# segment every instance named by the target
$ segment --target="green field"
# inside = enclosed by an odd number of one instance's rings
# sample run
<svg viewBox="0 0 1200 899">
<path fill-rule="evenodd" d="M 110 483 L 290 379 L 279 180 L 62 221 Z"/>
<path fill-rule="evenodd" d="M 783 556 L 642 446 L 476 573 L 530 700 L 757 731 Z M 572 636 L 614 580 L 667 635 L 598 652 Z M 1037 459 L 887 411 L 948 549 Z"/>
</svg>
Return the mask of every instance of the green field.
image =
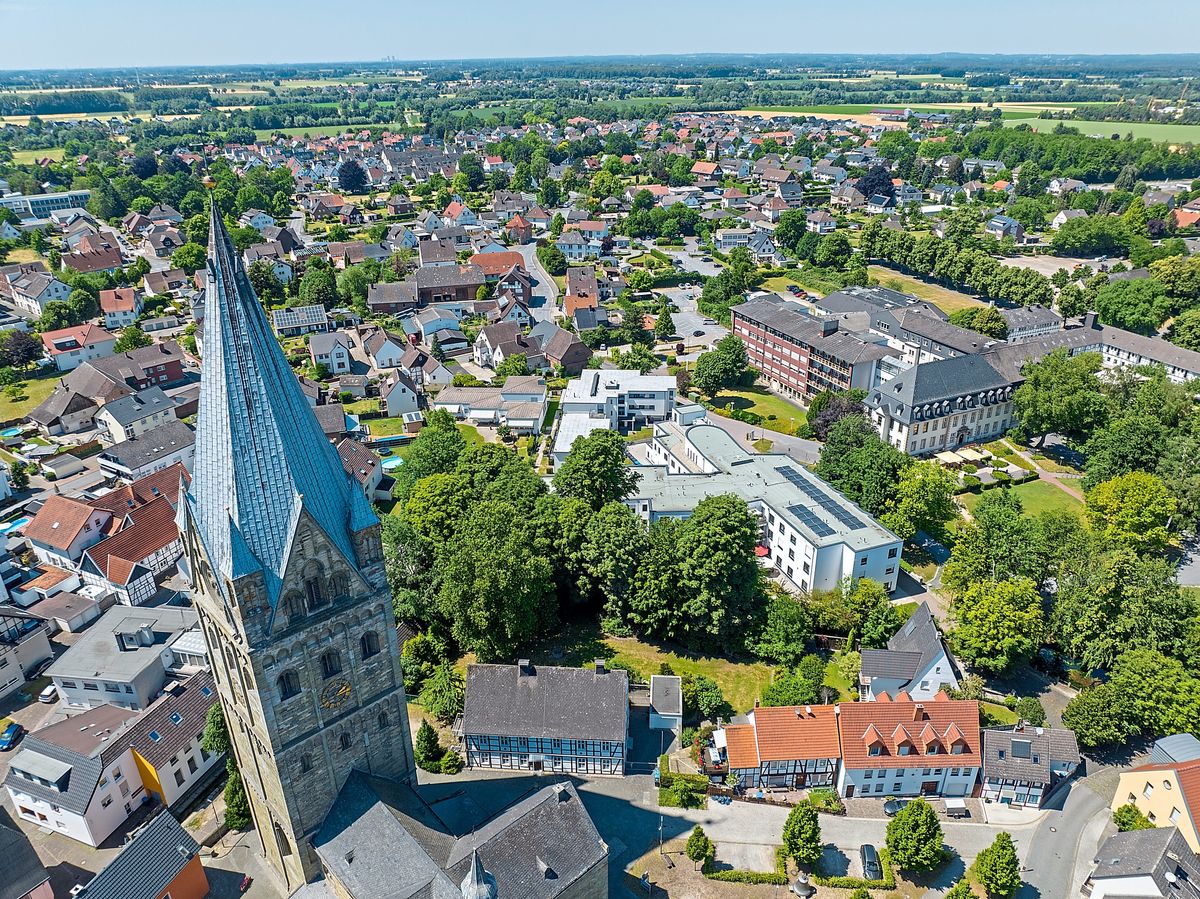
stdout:
<svg viewBox="0 0 1200 899">
<path fill-rule="evenodd" d="M 0 421 L 5 423 L 22 419 L 31 411 L 48 397 L 58 383 L 62 373 L 53 370 L 48 373 L 35 378 L 28 378 L 19 389 L 21 398 L 14 399 L 7 395 L 7 389 L 0 392 Z"/>
<path fill-rule="evenodd" d="M 870 277 L 883 286 L 916 296 L 926 300 L 948 314 L 961 309 L 979 307 L 986 305 L 980 300 L 967 294 L 929 283 L 883 266 L 873 265 L 868 268 Z"/>
<path fill-rule="evenodd" d="M 1067 127 L 1078 129 L 1085 134 L 1106 138 L 1115 134 L 1123 137 L 1131 132 L 1135 138 L 1148 138 L 1156 141 L 1200 143 L 1200 125 L 1114 122 L 1079 120 L 1062 120 Z M 1051 131 L 1060 121 L 1033 117 L 1023 116 L 1009 118 L 1006 115 L 1004 125 L 1011 127 L 1022 124 L 1026 124 L 1039 131 Z"/>
<path fill-rule="evenodd" d="M 1059 511 L 1068 511 L 1078 515 L 1082 514 L 1083 506 L 1081 502 L 1054 485 L 1045 481 L 1039 480 L 1023 483 L 1010 488 L 1020 499 L 1026 515 L 1036 516 L 1044 512 Z M 970 512 L 977 505 L 983 493 L 966 493 L 959 496 L 960 501 Z"/>
<path fill-rule="evenodd" d="M 763 416 L 762 428 L 792 435 L 796 427 L 806 421 L 806 414 L 803 408 L 761 387 L 756 386 L 737 390 L 722 390 L 712 401 L 718 412 L 730 406 L 737 410 L 748 411 Z M 776 417 L 772 420 L 767 417 L 772 415 Z"/>
<path fill-rule="evenodd" d="M 260 140 L 270 138 L 272 134 L 281 133 L 290 136 L 297 136 L 324 137 L 337 136 L 349 130 L 356 131 L 373 128 L 381 128 L 391 130 L 406 130 L 409 126 L 402 122 L 393 122 L 389 123 L 374 123 L 367 125 L 338 124 L 268 129 L 259 129 L 255 130 L 256 138 Z"/>
<path fill-rule="evenodd" d="M 62 160 L 64 155 L 64 149 L 60 147 L 56 148 L 31 150 L 13 150 L 13 163 L 19 165 L 33 164 L 40 159 L 48 157 L 56 162 Z"/>
</svg>

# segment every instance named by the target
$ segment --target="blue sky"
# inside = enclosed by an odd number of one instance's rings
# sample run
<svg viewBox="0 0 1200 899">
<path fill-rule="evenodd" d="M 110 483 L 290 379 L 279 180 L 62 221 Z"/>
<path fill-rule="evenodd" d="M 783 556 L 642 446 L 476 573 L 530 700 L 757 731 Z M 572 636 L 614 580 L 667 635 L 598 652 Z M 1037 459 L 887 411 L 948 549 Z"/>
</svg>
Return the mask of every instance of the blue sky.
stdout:
<svg viewBox="0 0 1200 899">
<path fill-rule="evenodd" d="M 740 3 L 727 0 L 600 0 L 585 4 L 555 0 L 450 0 L 350 0 L 346 3 L 327 0 L 201 0 L 189 3 L 136 0 L 117 4 L 82 0 L 0 0 L 0 69 L 32 67 L 306 62 L 379 59 L 385 56 L 408 59 L 713 52 L 969 52 L 1124 53 L 1191 52 L 1200 49 L 1200 2 L 1189 0 L 865 0 L 847 3 L 810 0 Z"/>
</svg>

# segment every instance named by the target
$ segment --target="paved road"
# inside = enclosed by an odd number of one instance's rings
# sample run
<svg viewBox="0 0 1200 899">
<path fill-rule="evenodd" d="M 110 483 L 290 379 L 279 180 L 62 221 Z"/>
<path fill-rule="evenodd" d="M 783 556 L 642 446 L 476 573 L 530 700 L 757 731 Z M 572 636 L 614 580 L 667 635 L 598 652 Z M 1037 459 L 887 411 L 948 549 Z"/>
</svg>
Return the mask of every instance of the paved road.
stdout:
<svg viewBox="0 0 1200 899">
<path fill-rule="evenodd" d="M 1079 888 L 1089 871 L 1109 819 L 1106 802 L 1081 779 L 1069 784 L 1069 791 L 1066 795 L 1052 798 L 1051 803 L 1055 806 L 1040 823 L 1033 834 L 1031 847 L 1025 859 L 1024 883 L 1016 895 L 1018 899 L 1056 899 L 1078 895 Z"/>
<path fill-rule="evenodd" d="M 707 276 L 713 276 L 720 272 L 721 268 L 720 264 L 713 261 L 705 261 L 700 257 L 705 254 L 699 248 L 697 239 L 693 237 L 685 237 L 683 249 L 673 248 L 658 248 L 668 255 L 683 262 L 684 270 L 701 274 Z"/>
<path fill-rule="evenodd" d="M 526 269 L 534 279 L 534 298 L 544 298 L 542 302 L 531 305 L 530 312 L 536 321 L 553 321 L 558 304 L 559 291 L 556 283 L 542 265 L 536 254 L 536 244 L 524 244 L 517 247 L 525 261 Z"/>
<path fill-rule="evenodd" d="M 672 314 L 672 320 L 675 326 L 675 332 L 690 351 L 679 357 L 682 361 L 694 360 L 702 350 L 706 350 L 729 333 L 728 329 L 698 311 L 696 301 L 699 290 L 698 284 L 693 287 L 679 287 L 661 288 L 657 291 L 666 296 L 679 311 Z"/>
</svg>

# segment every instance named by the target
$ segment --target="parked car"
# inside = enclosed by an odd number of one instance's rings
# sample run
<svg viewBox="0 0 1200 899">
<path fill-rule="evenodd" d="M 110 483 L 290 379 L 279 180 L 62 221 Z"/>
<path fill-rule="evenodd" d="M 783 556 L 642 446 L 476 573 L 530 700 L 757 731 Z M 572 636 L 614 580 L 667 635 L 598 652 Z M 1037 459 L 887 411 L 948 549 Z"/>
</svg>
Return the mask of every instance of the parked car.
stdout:
<svg viewBox="0 0 1200 899">
<path fill-rule="evenodd" d="M 697 329 L 692 332 L 692 337 L 703 337 L 705 332 L 701 329 Z"/>
<path fill-rule="evenodd" d="M 13 749 L 25 733 L 25 729 L 19 723 L 11 722 L 0 735 L 0 751 L 8 751 Z"/>
<path fill-rule="evenodd" d="M 799 294 L 799 287 L 794 284 L 790 284 L 786 287 L 792 294 L 798 296 Z"/>
<path fill-rule="evenodd" d="M 893 817 L 902 809 L 908 805 L 911 800 L 905 799 L 892 799 L 885 802 L 883 808 L 885 814 L 889 817 Z"/>
<path fill-rule="evenodd" d="M 860 848 L 860 856 L 862 864 L 863 874 L 864 879 L 869 880 L 881 880 L 883 876 L 883 871 L 880 859 L 877 851 L 873 845 L 869 844 L 863 844 Z"/>
<path fill-rule="evenodd" d="M 38 701 L 42 703 L 54 703 L 58 698 L 58 693 L 57 688 L 54 684 L 50 684 L 41 691 L 38 696 Z"/>
<path fill-rule="evenodd" d="M 26 680 L 32 680 L 42 675 L 45 671 L 54 661 L 53 656 L 40 661 L 25 673 Z"/>
<path fill-rule="evenodd" d="M 702 324 L 710 326 L 718 324 L 715 320 L 710 318 L 706 318 L 702 320 Z"/>
</svg>

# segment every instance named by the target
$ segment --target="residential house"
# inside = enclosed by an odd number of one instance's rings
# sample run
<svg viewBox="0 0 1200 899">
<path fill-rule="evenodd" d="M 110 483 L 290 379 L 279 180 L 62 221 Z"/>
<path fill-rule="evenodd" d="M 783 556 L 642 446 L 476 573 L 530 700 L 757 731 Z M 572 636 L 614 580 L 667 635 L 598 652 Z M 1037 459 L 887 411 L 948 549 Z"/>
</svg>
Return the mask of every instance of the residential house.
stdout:
<svg viewBox="0 0 1200 899">
<path fill-rule="evenodd" d="M 415 310 L 418 306 L 415 284 L 410 280 L 395 282 L 385 282 L 368 286 L 367 305 L 371 313 L 379 315 L 401 315 Z"/>
<path fill-rule="evenodd" d="M 5 899 L 55 899 L 54 891 L 50 883 L 50 875 L 27 836 L 19 829 L 0 824 L 0 856 L 5 860 L 5 872 L 4 881 L 0 888 L 0 898 Z"/>
<path fill-rule="evenodd" d="M 112 355 L 117 337 L 104 329 L 90 323 L 42 333 L 41 338 L 46 352 L 58 371 L 63 372 L 72 370 L 87 361 Z"/>
<path fill-rule="evenodd" d="M 714 237 L 715 246 L 718 251 L 726 253 L 735 248 L 748 245 L 755 232 L 752 228 L 721 228 L 716 230 Z"/>
<path fill-rule="evenodd" d="M 894 196 L 885 194 L 875 194 L 868 198 L 866 205 L 866 212 L 870 215 L 874 215 L 889 214 L 897 208 L 897 202 Z"/>
<path fill-rule="evenodd" d="M 381 377 L 379 387 L 381 405 L 388 417 L 398 417 L 419 410 L 418 387 L 407 374 L 398 369 L 390 371 Z"/>
<path fill-rule="evenodd" d="M 82 501 L 51 493 L 24 529 L 24 534 L 39 561 L 72 571 L 86 548 L 100 541 L 105 535 L 113 514 L 105 510 L 93 508 Z"/>
<path fill-rule="evenodd" d="M 830 205 L 837 207 L 842 207 L 852 210 L 860 208 L 865 205 L 867 198 L 853 186 L 839 185 L 830 190 Z"/>
<path fill-rule="evenodd" d="M 546 410 L 547 395 L 545 382 L 542 378 L 533 376 L 509 376 L 502 387 L 459 387 L 451 386 L 443 388 L 431 402 L 433 408 L 448 411 L 458 420 L 485 425 L 507 424 L 515 433 L 535 434 L 540 433 Z"/>
<path fill-rule="evenodd" d="M 598 251 L 584 235 L 576 230 L 563 232 L 553 245 L 560 250 L 569 262 L 578 262 L 598 255 Z"/>
<path fill-rule="evenodd" d="M 70 286 L 45 272 L 18 270 L 5 276 L 7 284 L 6 293 L 15 308 L 31 317 L 38 318 L 44 313 L 47 304 L 54 301 L 66 301 L 70 293 Z"/>
<path fill-rule="evenodd" d="M 863 649 L 858 688 L 861 701 L 876 701 L 883 693 L 894 698 L 902 691 L 917 701 L 931 699 L 943 689 L 955 689 L 958 683 L 953 664 L 927 603 L 921 602 L 898 632 L 890 638 L 886 649 Z"/>
<path fill-rule="evenodd" d="M 592 266 L 574 266 L 567 269 L 563 310 L 566 317 L 573 317 L 580 309 L 598 309 L 600 300 L 600 293 L 595 270 Z"/>
<path fill-rule="evenodd" d="M 464 203 L 459 199 L 453 199 L 440 216 L 443 223 L 450 222 L 460 227 L 474 226 L 479 224 L 478 216 Z"/>
<path fill-rule="evenodd" d="M 426 267 L 418 268 L 413 276 L 419 305 L 444 302 L 468 303 L 475 300 L 479 290 L 486 282 L 483 271 L 475 264 Z"/>
<path fill-rule="evenodd" d="M 372 502 L 391 500 L 395 481 L 389 476 L 385 475 L 379 456 L 360 442 L 345 436 L 336 443 L 336 450 L 345 470 L 360 483 L 367 498 Z"/>
<path fill-rule="evenodd" d="M 759 707 L 758 702 L 747 717 L 748 723 L 728 724 L 714 732 L 714 746 L 719 760 L 737 780 L 742 788 L 782 787 L 788 789 L 807 789 L 834 786 L 839 761 L 838 710 L 834 705 L 810 705 L 791 707 Z"/>
<path fill-rule="evenodd" d="M 682 730 L 683 711 L 682 688 L 682 678 L 675 675 L 650 675 L 650 728 L 678 732 Z"/>
<path fill-rule="evenodd" d="M 131 606 L 144 605 L 157 595 L 157 578 L 178 561 L 183 549 L 175 519 L 175 509 L 167 497 L 161 496 L 139 507 L 118 512 L 115 519 L 119 530 L 84 551 L 79 568 L 82 579 L 87 584 L 103 588 L 116 596 L 119 602 Z"/>
<path fill-rule="evenodd" d="M 275 225 L 275 218 L 261 209 L 251 208 L 242 213 L 238 220 L 239 226 L 253 228 L 261 234 L 265 228 L 270 227 Z"/>
<path fill-rule="evenodd" d="M 1152 755 L 1149 763 L 1119 772 L 1119 780 L 1111 805 L 1114 811 L 1123 805 L 1133 804 L 1156 828 L 1177 828 L 1192 852 L 1200 852 L 1200 758 L 1186 758 L 1178 760 L 1159 760 Z"/>
<path fill-rule="evenodd" d="M 203 899 L 209 894 L 210 886 L 200 859 L 199 846 L 194 838 L 170 812 L 161 812 L 123 847 L 119 854 L 94 877 L 75 895 L 74 899 L 130 899 L 135 895 L 140 899 Z"/>
<path fill-rule="evenodd" d="M 994 215 L 985 225 L 984 230 L 986 234 L 998 240 L 1008 237 L 1019 243 L 1025 240 L 1025 230 L 1023 225 L 1017 220 L 1005 215 Z"/>
<path fill-rule="evenodd" d="M 339 375 L 351 373 L 352 368 L 352 359 L 351 352 L 352 340 L 347 334 L 340 332 L 313 333 L 309 339 L 308 347 L 310 359 L 314 366 L 322 365 L 330 375 Z"/>
<path fill-rule="evenodd" d="M 539 322 L 530 332 L 529 337 L 537 342 L 547 363 L 561 370 L 567 377 L 580 375 L 591 356 L 591 351 L 576 334 L 559 327 L 551 322 Z"/>
<path fill-rule="evenodd" d="M 115 330 L 134 324 L 142 310 L 142 301 L 139 293 L 133 286 L 100 291 L 100 305 L 105 327 Z"/>
<path fill-rule="evenodd" d="M 514 244 L 525 244 L 532 241 L 533 231 L 533 224 L 519 213 L 509 219 L 504 229 L 509 241 Z"/>
<path fill-rule="evenodd" d="M 943 691 L 927 702 L 917 702 L 902 691 L 897 697 L 873 702 L 839 703 L 839 739 L 841 764 L 836 785 L 842 797 L 923 796 L 963 797 L 971 795 L 982 763 L 978 702 L 973 700 L 951 700 Z"/>
<path fill-rule="evenodd" d="M 287 257 L 287 252 L 280 242 L 265 242 L 248 246 L 243 254 L 243 261 L 247 269 L 259 261 L 265 262 L 269 266 L 271 273 L 275 280 L 281 284 L 287 284 L 291 282 L 294 276 L 294 270 L 291 262 Z"/>
<path fill-rule="evenodd" d="M 675 406 L 677 385 L 674 376 L 641 374 L 637 371 L 607 370 L 587 370 L 579 377 L 568 382 L 560 397 L 560 407 L 564 414 L 576 414 L 604 418 L 608 428 L 625 434 L 650 424 L 670 418 Z"/>
<path fill-rule="evenodd" d="M 328 314 L 323 306 L 316 304 L 306 306 L 290 307 L 272 310 L 272 327 L 280 337 L 294 337 L 310 333 L 327 332 L 331 326 Z"/>
<path fill-rule="evenodd" d="M 1118 833 L 1108 836 L 1095 855 L 1094 868 L 1083 884 L 1081 892 L 1086 899 L 1123 899 L 1134 896 L 1150 899 L 1179 899 L 1195 892 L 1196 885 L 1200 883 L 1200 861 L 1178 829 L 1167 827 Z"/>
<path fill-rule="evenodd" d="M 704 497 L 729 493 L 742 498 L 763 524 L 759 542 L 766 552 L 759 561 L 774 568 L 797 591 L 835 588 L 842 580 L 869 577 L 893 591 L 898 580 L 902 541 L 835 489 L 782 454 L 753 454 L 742 448 L 728 433 L 704 420 L 694 423 L 677 411 L 674 420 L 657 422 L 646 450 L 648 463 L 640 467 L 638 485 L 625 501 L 640 517 L 651 523 L 663 517 L 686 518 Z"/>
<path fill-rule="evenodd" d="M 468 665 L 464 709 L 455 729 L 464 747 L 467 767 L 587 774 L 624 775 L 629 728 L 628 675 L 624 670 L 608 670 L 603 659 L 597 659 L 594 668 L 535 666 L 527 659 L 515 665 Z"/>
<path fill-rule="evenodd" d="M 50 396 L 28 414 L 25 418 L 36 425 L 41 433 L 47 437 L 71 434 L 90 429 L 94 422 L 94 415 L 98 407 L 94 401 L 85 395 L 59 385 L 55 387 Z"/>
<path fill-rule="evenodd" d="M 10 696 L 25 684 L 29 673 L 42 662 L 53 657 L 53 650 L 49 642 L 46 622 L 40 613 L 33 613 L 8 604 L 0 606 L 0 699 Z"/>
<path fill-rule="evenodd" d="M 422 392 L 435 392 L 450 384 L 453 378 L 452 372 L 432 354 L 418 347 L 409 346 L 397 365 Z"/>
<path fill-rule="evenodd" d="M 157 258 L 168 258 L 187 241 L 177 228 L 165 225 L 153 225 L 143 232 L 141 247 Z"/>
<path fill-rule="evenodd" d="M 1039 808 L 1060 783 L 1074 774 L 1080 762 L 1079 748 L 1073 732 L 1062 728 L 1035 726 L 1020 721 L 1016 726 L 1009 728 L 991 728 L 983 730 L 982 795 L 983 800 L 1020 808 Z"/>
<path fill-rule="evenodd" d="M 374 368 L 379 369 L 395 368 L 400 365 L 409 348 L 409 343 L 404 337 L 375 326 L 366 325 L 359 328 L 358 332 L 362 347 Z M 457 318 L 452 322 L 457 325 Z"/>
<path fill-rule="evenodd" d="M 519 323 L 505 322 L 482 328 L 473 345 L 473 358 L 476 364 L 482 367 L 494 369 L 504 358 L 499 349 L 506 344 L 511 345 L 523 338 L 523 330 Z"/>
<path fill-rule="evenodd" d="M 46 673 L 54 683 L 65 706 L 75 709 L 85 709 L 114 705 L 135 711 L 147 708 L 159 695 L 172 671 L 191 671 L 206 664 L 203 635 L 197 623 L 197 614 L 193 609 L 171 606 L 133 608 L 119 604 L 108 611 L 50 666 Z"/>
<path fill-rule="evenodd" d="M 187 287 L 191 281 L 185 271 L 177 268 L 160 271 L 152 271 L 147 273 L 144 278 L 144 287 L 147 295 L 157 295 L 172 294 Z"/>
<path fill-rule="evenodd" d="M 114 444 L 132 439 L 177 418 L 177 407 L 173 399 L 156 385 L 112 401 L 99 409 L 95 416 L 95 423 L 102 436 Z"/>
<path fill-rule="evenodd" d="M 1084 209 L 1065 209 L 1059 211 L 1050 222 L 1050 228 L 1054 230 L 1058 230 L 1067 222 L 1074 219 L 1085 218 L 1089 215 Z"/>
<path fill-rule="evenodd" d="M 435 239 L 421 240 L 417 245 L 418 253 L 418 266 L 423 267 L 453 266 L 457 264 L 457 249 L 452 239 Z"/>
<path fill-rule="evenodd" d="M 837 227 L 836 219 L 826 210 L 818 210 L 807 214 L 805 222 L 807 232 L 821 235 L 833 232 Z"/>
<path fill-rule="evenodd" d="M 104 273 L 113 274 L 122 268 L 124 261 L 119 249 L 112 246 L 106 246 L 63 255 L 62 260 L 63 269 L 70 268 L 81 274 Z"/>
<path fill-rule="evenodd" d="M 138 436 L 105 448 L 99 455 L 100 469 L 110 475 L 130 480 L 136 480 L 176 464 L 181 464 L 190 471 L 194 456 L 195 433 L 188 425 L 176 419 L 168 421 Z"/>
<path fill-rule="evenodd" d="M 1047 192 L 1054 196 L 1059 197 L 1073 193 L 1080 192 L 1088 190 L 1088 185 L 1084 182 L 1077 179 L 1056 177 L 1050 180 L 1047 187 Z"/>
</svg>

